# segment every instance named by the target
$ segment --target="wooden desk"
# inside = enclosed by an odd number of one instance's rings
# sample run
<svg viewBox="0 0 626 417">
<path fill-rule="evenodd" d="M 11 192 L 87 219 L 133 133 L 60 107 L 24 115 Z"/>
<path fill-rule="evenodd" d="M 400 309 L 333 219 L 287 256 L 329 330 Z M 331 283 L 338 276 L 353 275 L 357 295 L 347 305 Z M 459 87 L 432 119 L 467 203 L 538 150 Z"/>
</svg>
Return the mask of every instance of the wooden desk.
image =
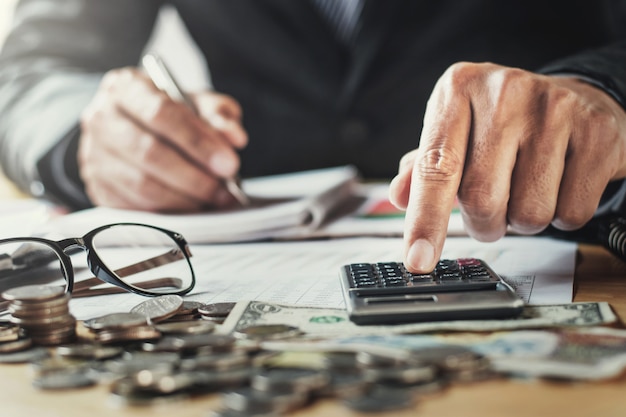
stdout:
<svg viewBox="0 0 626 417">
<path fill-rule="evenodd" d="M 414 410 L 384 414 L 380 416 L 461 417 L 477 416 L 484 417 L 550 416 L 585 417 L 626 417 L 626 375 L 614 381 L 597 383 L 569 383 L 505 380 L 454 386 L 437 395 L 426 397 L 417 404 Z M 209 396 L 147 408 L 120 407 L 112 404 L 106 386 L 61 392 L 42 392 L 32 387 L 30 370 L 27 365 L 1 365 L 0 370 L 0 417 L 109 417 L 113 415 L 117 417 L 202 417 L 220 405 L 217 396 Z M 575 279 L 575 301 L 608 301 L 621 317 L 626 317 L 626 265 L 601 248 L 582 244 L 579 249 L 578 263 Z M 336 402 L 328 400 L 317 402 L 312 406 L 293 414 L 300 417 L 313 416 L 358 416 Z"/>
</svg>

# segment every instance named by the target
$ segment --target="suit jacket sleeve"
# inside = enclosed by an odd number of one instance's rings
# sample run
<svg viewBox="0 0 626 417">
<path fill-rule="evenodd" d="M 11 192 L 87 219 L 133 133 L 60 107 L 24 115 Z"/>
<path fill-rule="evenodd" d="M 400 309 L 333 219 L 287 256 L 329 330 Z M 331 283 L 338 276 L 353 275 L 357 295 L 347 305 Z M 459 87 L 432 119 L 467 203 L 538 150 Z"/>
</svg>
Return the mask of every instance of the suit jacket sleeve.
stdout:
<svg viewBox="0 0 626 417">
<path fill-rule="evenodd" d="M 89 205 L 78 176 L 75 148 L 79 133 L 78 122 L 82 111 L 94 95 L 103 73 L 111 69 L 137 64 L 141 52 L 151 32 L 160 4 L 157 0 L 63 0 L 22 0 L 17 4 L 13 26 L 0 54 L 0 164 L 8 177 L 24 190 L 36 195 L 45 193 L 75 208 Z"/>
</svg>

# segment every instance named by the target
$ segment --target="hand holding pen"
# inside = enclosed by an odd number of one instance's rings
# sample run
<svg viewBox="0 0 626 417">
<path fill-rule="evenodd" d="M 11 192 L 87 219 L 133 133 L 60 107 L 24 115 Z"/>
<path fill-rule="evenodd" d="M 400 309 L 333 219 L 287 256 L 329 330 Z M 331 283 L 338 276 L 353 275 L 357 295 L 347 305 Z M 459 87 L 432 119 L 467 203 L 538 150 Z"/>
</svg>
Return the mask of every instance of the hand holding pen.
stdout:
<svg viewBox="0 0 626 417">
<path fill-rule="evenodd" d="M 222 208 L 247 202 L 233 186 L 239 167 L 239 158 L 236 151 L 247 144 L 247 135 L 241 124 L 241 110 L 237 102 L 229 96 L 207 91 L 184 98 L 187 102 L 173 96 L 173 90 L 166 92 L 143 71 L 135 68 L 114 69 L 105 75 L 95 96 L 82 114 L 78 158 L 80 174 L 87 193 L 94 205 L 162 212 L 192 212 L 212 208 Z"/>
<path fill-rule="evenodd" d="M 184 93 L 163 61 L 159 56 L 153 53 L 148 53 L 142 57 L 142 64 L 145 70 L 157 87 L 168 94 L 170 98 L 184 103 L 198 115 L 198 110 L 192 100 Z M 233 177 L 225 178 L 225 185 L 228 190 L 237 200 L 243 206 L 249 205 L 249 199 L 240 187 L 237 180 Z M 214 119 L 221 116 L 217 115 L 212 118 Z"/>
</svg>

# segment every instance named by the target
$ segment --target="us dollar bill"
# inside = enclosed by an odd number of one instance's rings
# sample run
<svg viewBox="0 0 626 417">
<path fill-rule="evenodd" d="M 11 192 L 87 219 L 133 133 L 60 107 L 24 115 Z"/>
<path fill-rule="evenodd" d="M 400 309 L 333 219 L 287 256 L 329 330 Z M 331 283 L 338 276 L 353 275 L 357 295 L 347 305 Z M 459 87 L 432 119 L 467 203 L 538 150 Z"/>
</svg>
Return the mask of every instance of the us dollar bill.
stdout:
<svg viewBox="0 0 626 417">
<path fill-rule="evenodd" d="M 261 301 L 239 301 L 231 312 L 219 331 L 223 333 L 239 332 L 248 327 L 257 325 L 286 324 L 298 327 L 306 336 L 321 337 L 360 335 L 374 335 L 407 334 L 430 332 L 458 331 L 478 332 L 563 327 L 580 327 L 608 325 L 616 322 L 617 318 L 607 302 L 584 302 L 549 305 L 527 305 L 519 317 L 512 319 L 482 320 L 467 320 L 411 323 L 392 325 L 357 325 L 351 322 L 346 311 L 341 309 L 318 308 L 279 304 Z"/>
<path fill-rule="evenodd" d="M 393 358 L 424 358 L 434 351 L 439 352 L 445 351 L 446 347 L 463 347 L 489 360 L 491 370 L 496 371 L 500 374 L 536 378 L 557 378 L 561 380 L 603 380 L 618 377 L 626 370 L 626 330 L 603 327 L 573 327 L 536 330 L 516 330 L 478 333 L 470 332 L 342 336 L 313 339 L 298 339 L 264 342 L 264 348 L 281 352 L 367 352 Z"/>
</svg>

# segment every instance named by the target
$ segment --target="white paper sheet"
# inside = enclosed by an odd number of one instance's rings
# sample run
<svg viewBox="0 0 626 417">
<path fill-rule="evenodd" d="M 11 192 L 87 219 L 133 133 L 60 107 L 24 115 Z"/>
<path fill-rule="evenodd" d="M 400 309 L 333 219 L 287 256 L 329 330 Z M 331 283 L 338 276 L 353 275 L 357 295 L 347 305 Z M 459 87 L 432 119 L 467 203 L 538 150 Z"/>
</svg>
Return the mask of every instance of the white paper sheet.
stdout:
<svg viewBox="0 0 626 417">
<path fill-rule="evenodd" d="M 358 262 L 399 261 L 402 256 L 402 240 L 398 238 L 348 238 L 343 239 L 261 243 L 206 245 L 192 246 L 192 259 L 197 279 L 196 289 L 185 298 L 206 303 L 214 302 L 248 300 L 261 300 L 287 304 L 340 308 L 344 306 L 338 275 L 339 268 L 344 264 Z M 525 237 L 507 237 L 495 243 L 481 243 L 468 238 L 448 238 L 443 252 L 443 258 L 479 257 L 491 265 L 494 270 L 514 285 L 525 300 L 533 304 L 571 302 L 576 250 L 576 244 L 547 238 Z M 108 313 L 128 311 L 146 298 L 131 294 L 119 294 L 77 299 L 73 299 L 70 305 L 72 313 L 79 319 L 86 319 Z M 132 252 L 127 252 L 127 256 L 132 256 Z"/>
</svg>

